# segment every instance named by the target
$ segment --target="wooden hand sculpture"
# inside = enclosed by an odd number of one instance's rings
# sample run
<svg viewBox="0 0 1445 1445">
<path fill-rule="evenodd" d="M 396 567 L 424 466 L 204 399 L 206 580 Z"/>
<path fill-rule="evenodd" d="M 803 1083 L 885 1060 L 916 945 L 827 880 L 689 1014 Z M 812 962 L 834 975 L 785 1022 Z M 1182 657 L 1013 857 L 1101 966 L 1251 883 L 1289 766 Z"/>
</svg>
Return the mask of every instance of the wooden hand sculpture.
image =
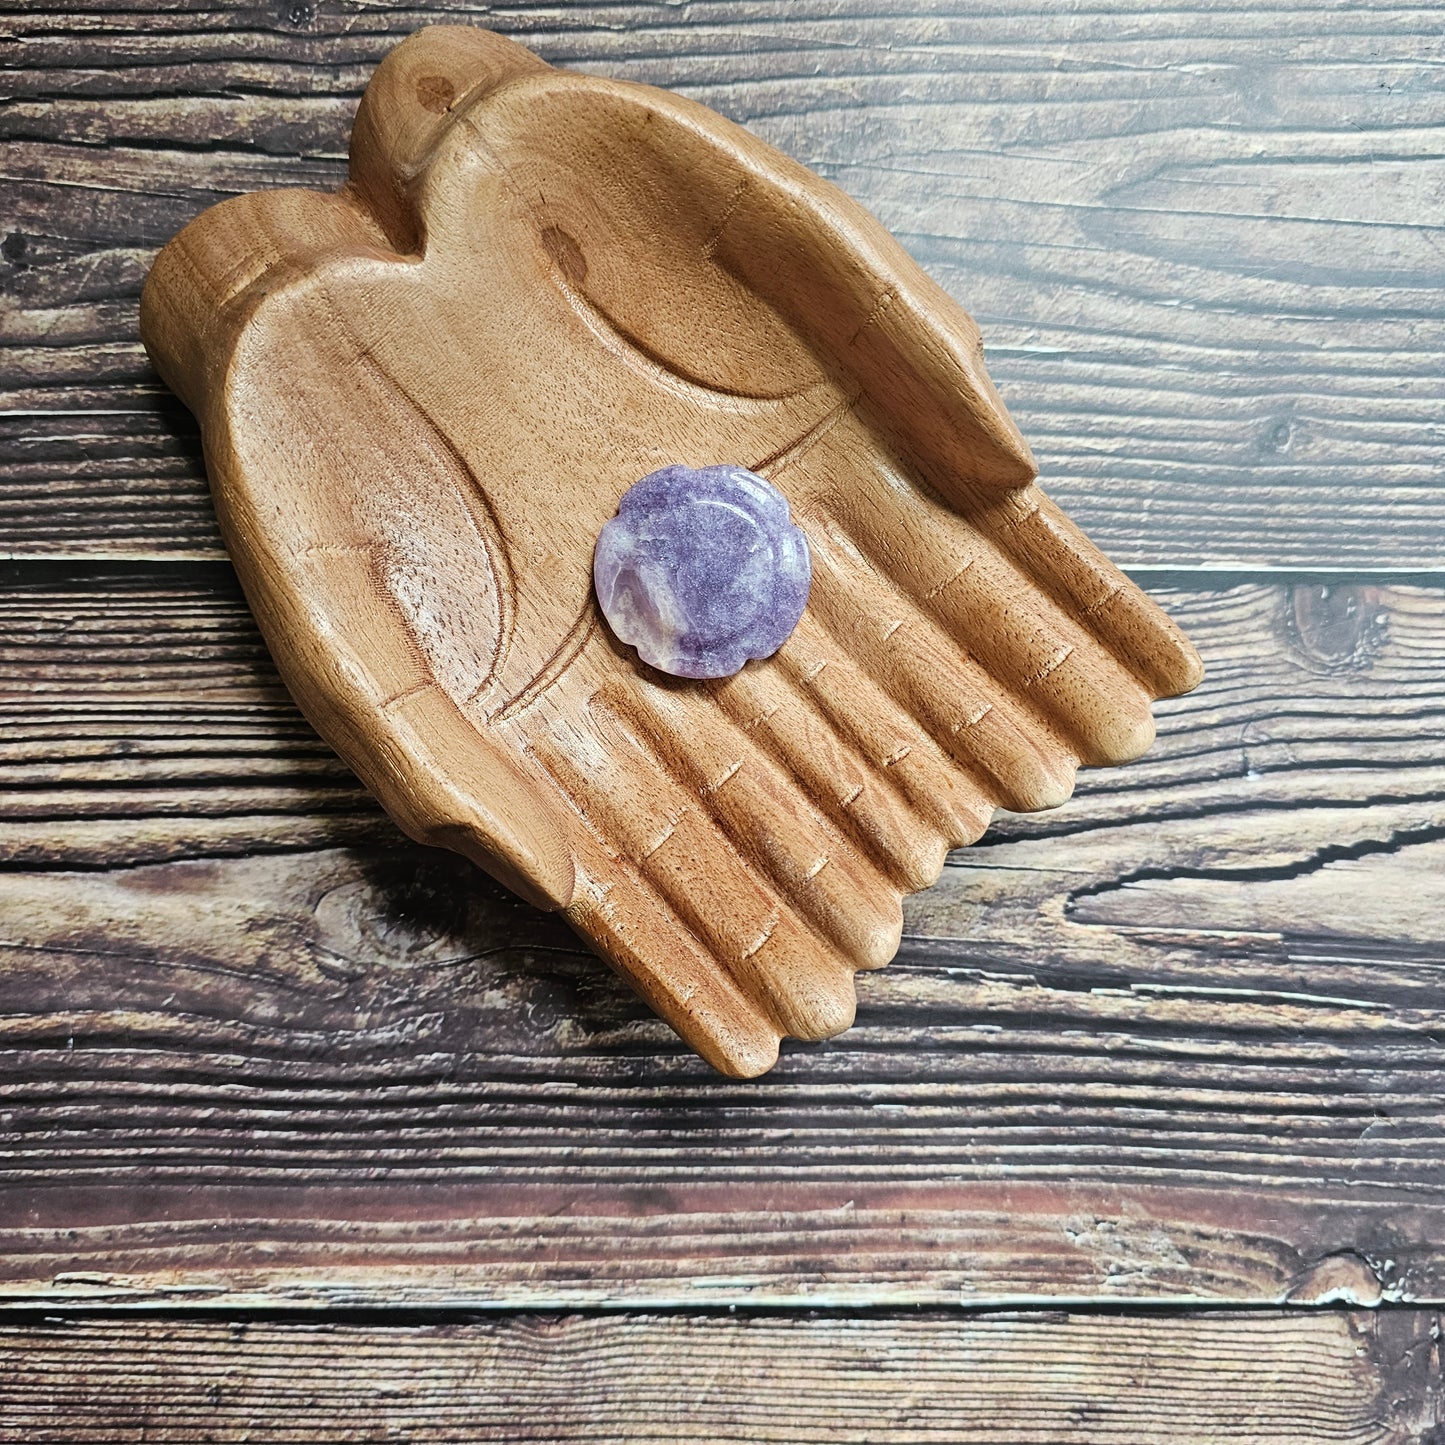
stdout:
<svg viewBox="0 0 1445 1445">
<path fill-rule="evenodd" d="M 782 1034 L 819 1040 L 851 1024 L 855 969 L 885 965 L 901 936 L 901 896 L 935 881 L 948 848 L 975 840 L 996 808 L 1051 808 L 1069 796 L 1076 767 L 1132 760 L 1152 742 L 1151 698 L 1192 688 L 1202 672 L 1180 632 L 1033 487 L 1034 462 L 985 373 L 977 327 L 868 214 L 831 185 L 704 107 L 657 89 L 556 71 L 522 47 L 483 30 L 435 27 L 408 38 L 377 70 L 354 124 L 350 181 L 337 195 L 287 189 L 232 199 L 203 214 L 162 251 L 143 294 L 142 335 L 161 374 L 199 417 L 224 537 L 283 677 L 307 715 L 412 837 L 459 850 L 525 897 L 564 916 L 692 1046 L 724 1072 L 750 1077 L 772 1065 Z M 809 539 L 815 579 L 804 619 L 777 655 L 716 683 L 675 680 L 649 670 L 599 619 L 590 584 L 595 539 L 631 483 L 671 462 L 738 463 L 771 479 Z"/>
</svg>

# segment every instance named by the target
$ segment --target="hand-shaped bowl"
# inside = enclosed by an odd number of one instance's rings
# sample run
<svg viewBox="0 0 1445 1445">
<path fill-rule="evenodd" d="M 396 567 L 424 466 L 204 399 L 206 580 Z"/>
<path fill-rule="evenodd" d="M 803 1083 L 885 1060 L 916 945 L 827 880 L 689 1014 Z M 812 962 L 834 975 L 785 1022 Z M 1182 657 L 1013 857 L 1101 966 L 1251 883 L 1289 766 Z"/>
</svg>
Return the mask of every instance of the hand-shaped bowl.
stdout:
<svg viewBox="0 0 1445 1445">
<path fill-rule="evenodd" d="M 753 1076 L 772 1065 L 781 1035 L 820 1040 L 852 1023 L 855 969 L 883 966 L 898 947 L 902 895 L 934 882 L 949 848 L 975 840 L 996 808 L 1051 808 L 1069 796 L 1076 767 L 1132 760 L 1153 740 L 1150 699 L 1194 686 L 1200 662 L 1180 633 L 1032 484 L 1034 461 L 985 373 L 977 327 L 867 212 L 830 184 L 706 108 L 661 90 L 555 70 L 515 43 L 478 29 L 437 27 L 416 33 L 386 58 L 367 89 L 353 130 L 350 182 L 337 194 L 282 189 L 228 200 L 195 220 L 159 256 L 142 298 L 142 336 L 161 374 L 199 417 L 220 525 L 282 677 L 309 718 L 413 838 L 458 849 L 532 902 L 563 914 L 685 1040 L 725 1073 Z M 815 580 L 801 625 L 776 655 L 715 683 L 674 680 L 651 671 L 600 622 L 590 584 L 595 539 L 631 483 L 671 462 L 746 465 L 779 487 L 808 538 Z"/>
</svg>

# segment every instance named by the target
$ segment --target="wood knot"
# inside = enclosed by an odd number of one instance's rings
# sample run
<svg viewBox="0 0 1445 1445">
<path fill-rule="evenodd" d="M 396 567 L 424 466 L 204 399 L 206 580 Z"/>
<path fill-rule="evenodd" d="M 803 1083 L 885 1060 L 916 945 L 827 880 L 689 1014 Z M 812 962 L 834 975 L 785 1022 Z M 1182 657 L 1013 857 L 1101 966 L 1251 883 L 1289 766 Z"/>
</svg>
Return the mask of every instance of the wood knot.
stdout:
<svg viewBox="0 0 1445 1445">
<path fill-rule="evenodd" d="M 1384 1298 L 1383 1282 L 1379 1274 L 1366 1258 L 1355 1250 L 1347 1249 L 1323 1257 L 1310 1266 L 1294 1283 L 1286 1298 L 1288 1303 L 1314 1306 L 1337 1303 L 1366 1308 L 1376 1308 Z"/>
<path fill-rule="evenodd" d="M 1373 586 L 1308 584 L 1292 587 L 1286 607 L 1285 630 L 1291 649 L 1312 671 L 1327 673 L 1366 672 L 1386 639 L 1387 608 L 1382 605 L 1379 589 Z"/>
<path fill-rule="evenodd" d="M 426 110 L 434 114 L 442 114 L 447 110 L 456 98 L 456 90 L 452 82 L 444 76 L 434 74 L 422 76 L 416 83 L 416 97 L 419 104 Z"/>
</svg>

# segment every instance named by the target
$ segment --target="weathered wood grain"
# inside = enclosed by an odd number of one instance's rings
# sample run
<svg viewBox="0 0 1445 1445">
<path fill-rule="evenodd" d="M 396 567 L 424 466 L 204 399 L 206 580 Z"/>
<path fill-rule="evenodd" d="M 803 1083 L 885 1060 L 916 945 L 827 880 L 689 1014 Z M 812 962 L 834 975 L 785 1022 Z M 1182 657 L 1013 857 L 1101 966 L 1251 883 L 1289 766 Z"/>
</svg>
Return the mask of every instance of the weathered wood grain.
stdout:
<svg viewBox="0 0 1445 1445">
<path fill-rule="evenodd" d="M 18 432 L 0 443 L 15 461 L 0 498 L 5 550 L 21 555 L 217 556 L 192 435 L 160 398 L 135 341 L 135 299 L 150 256 L 182 223 L 218 197 L 266 185 L 336 183 L 354 100 L 370 68 L 396 37 L 430 19 L 498 23 L 557 63 L 667 85 L 716 107 L 831 177 L 868 204 L 981 321 L 1001 389 L 1041 458 L 1044 481 L 1112 556 L 1130 563 L 1439 567 L 1442 505 L 1436 458 L 1443 354 L 1437 132 L 1445 103 L 1433 81 L 1444 45 L 1432 8 L 1373 5 L 1346 10 L 1240 4 L 1203 10 L 1134 5 L 1042 12 L 1020 0 L 967 16 L 922 4 L 766 4 L 519 6 L 485 14 L 465 7 L 332 4 L 174 11 L 152 5 L 22 6 L 8 18 L 6 94 L 0 373 Z"/>
<path fill-rule="evenodd" d="M 592 1141 L 572 1140 L 573 1183 L 553 1186 L 519 1180 L 517 1163 L 540 1151 L 537 1132 L 511 1127 L 509 1159 L 498 1149 L 472 1148 L 472 1173 L 495 1182 L 445 1183 L 463 1172 L 447 1161 L 411 1180 L 379 1165 L 364 1184 L 314 1184 L 277 1137 L 282 1110 L 303 1130 L 319 1128 L 305 1086 L 272 1094 L 274 1109 L 252 1126 L 270 1134 L 279 1167 L 271 1183 L 212 1187 L 155 1177 L 98 1189 L 82 1178 L 44 1190 L 2 1189 L 0 1308 L 64 1313 L 184 1307 L 213 1311 L 380 1309 L 609 1308 L 990 1307 L 1070 1301 L 1114 1305 L 1347 1305 L 1374 1308 L 1445 1301 L 1439 1202 L 1411 1203 L 1409 1190 L 1351 1190 L 1325 1176 L 1308 1200 L 1283 1187 L 1192 1190 L 1148 1183 L 1111 1187 L 1089 1178 L 1051 1183 L 890 1183 L 880 1160 L 895 1149 L 902 1124 L 883 1137 L 866 1117 L 838 1125 L 874 1131 L 874 1166 L 838 1168 L 835 1184 L 791 1183 L 789 1165 L 740 1170 L 726 1136 L 717 1142 L 724 1159 L 686 1172 L 724 1182 L 649 1181 L 658 1132 L 677 1133 L 678 1114 L 740 1116 L 737 1099 L 711 1100 L 675 1083 L 669 1093 L 673 1127 L 645 1090 L 630 1119 L 617 1114 L 611 1133 L 631 1132 L 630 1167 L 611 1180 L 588 1179 L 589 1154 L 617 1145 L 594 1125 Z M 898 1109 L 866 1078 L 850 1089 L 877 1110 Z M 436 1116 L 465 1132 L 465 1115 L 433 1106 L 404 1122 Z M 491 1094 L 520 1092 L 515 1069 Z M 565 1078 L 552 1087 L 554 1099 L 576 1086 Z M 412 1131 L 418 1152 L 430 1144 L 423 1130 Z"/>
<path fill-rule="evenodd" d="M 911 910 L 903 957 L 863 983 L 858 1026 L 841 1041 L 787 1051 L 775 1079 L 744 1086 L 714 1079 L 553 921 L 522 906 L 460 861 L 402 843 L 285 703 L 239 600 L 214 575 L 115 567 L 101 580 L 27 568 L 4 595 L 0 677 L 6 871 L 0 874 L 0 1248 L 11 1301 L 180 1298 L 298 1302 L 893 1301 L 1020 1298 L 1421 1300 L 1445 1297 L 1445 1136 L 1440 874 L 1445 833 L 1445 591 L 1373 584 L 1164 593 L 1212 668 L 1199 693 L 1161 706 L 1160 744 L 1128 769 L 1083 774 L 1077 797 L 1056 814 L 1001 818 Z"/>
<path fill-rule="evenodd" d="M 486 1440 L 490 1442 L 832 1442 L 870 1440 L 1000 1444 L 1247 1441 L 1255 1445 L 1433 1445 L 1442 1408 L 1436 1317 L 1423 1312 L 1091 1317 L 1079 1314 L 891 1317 L 515 1316 L 448 1325 L 89 1320 L 0 1326 L 0 1441 L 71 1442 Z"/>
<path fill-rule="evenodd" d="M 264 184 L 334 185 L 359 88 L 395 37 L 439 18 L 500 25 L 556 62 L 673 87 L 724 111 L 859 195 L 983 323 L 993 371 L 1044 462 L 1044 481 L 1119 560 L 1149 566 L 1441 569 L 1440 30 L 1433 6 L 994 7 L 980 15 L 912 0 L 529 6 L 31 4 L 0 3 L 0 174 L 0 552 L 30 558 L 0 599 L 0 1299 L 20 1307 L 941 1304 L 1072 1299 L 1383 1304 L 1368 1314 L 1064 1318 L 908 1335 L 918 1320 L 793 1320 L 749 1348 L 729 1321 L 525 1320 L 451 1330 L 250 1328 L 147 1322 L 18 1325 L 1 1350 L 0 1427 L 36 1439 L 257 1436 L 474 1425 L 479 1393 L 507 1430 L 506 1399 L 585 1438 L 634 1438 L 640 1417 L 671 1438 L 727 1439 L 742 1397 L 750 1431 L 836 1439 L 839 1396 L 864 1399 L 846 1437 L 1009 1439 L 1359 1439 L 1439 1445 L 1433 1323 L 1392 1303 L 1445 1299 L 1441 1010 L 1445 594 L 1413 586 L 1243 587 L 1166 596 L 1213 670 L 1200 696 L 1165 708 L 1159 749 L 1125 773 L 1089 775 L 1057 818 L 1002 818 L 910 922 L 907 956 L 865 985 L 860 1025 L 843 1045 L 792 1050 L 766 1085 L 717 1084 L 562 932 L 451 860 L 407 846 L 288 705 L 221 565 L 158 570 L 121 560 L 219 558 L 194 431 L 140 363 L 134 304 L 154 251 L 207 203 Z M 721 1371 L 706 1414 L 658 1418 L 674 1359 Z"/>
<path fill-rule="evenodd" d="M 228 569 L 29 564 L 0 579 L 0 780 L 8 794 L 0 821 L 0 857 L 89 866 L 193 855 L 194 835 L 183 830 L 217 815 L 207 848 L 228 852 L 339 841 L 335 818 L 348 818 L 346 838 L 395 839 L 374 825 L 379 812 L 289 704 Z M 1445 610 L 1440 589 L 1362 581 L 1336 584 L 1239 584 L 1221 592 L 1163 590 L 1159 599 L 1201 643 L 1210 673 L 1198 694 L 1158 704 L 1159 742 L 1124 772 L 1084 771 L 1074 801 L 1058 814 L 1000 818 L 982 845 L 954 862 L 982 861 L 1002 841 L 1077 833 L 1081 809 L 1116 828 L 1156 795 L 1161 812 L 1140 815 L 1140 827 L 1205 809 L 1213 814 L 1282 813 L 1307 802 L 1341 818 L 1360 814 L 1374 803 L 1438 801 Z M 90 842 L 86 819 L 100 824 Z"/>
</svg>

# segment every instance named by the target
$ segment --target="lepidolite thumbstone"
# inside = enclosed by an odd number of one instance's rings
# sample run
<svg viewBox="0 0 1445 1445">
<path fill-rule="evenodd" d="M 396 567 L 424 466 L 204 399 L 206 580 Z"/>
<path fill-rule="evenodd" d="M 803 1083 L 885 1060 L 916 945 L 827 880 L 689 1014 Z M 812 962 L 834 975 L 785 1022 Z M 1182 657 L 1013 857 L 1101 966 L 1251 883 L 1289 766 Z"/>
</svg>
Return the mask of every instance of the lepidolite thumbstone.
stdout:
<svg viewBox="0 0 1445 1445">
<path fill-rule="evenodd" d="M 602 528 L 594 555 L 594 583 L 601 608 L 616 637 L 635 647 L 645 662 L 674 676 L 715 679 L 737 673 L 749 659 L 771 656 L 793 632 L 806 605 L 811 583 L 811 560 L 805 535 L 792 522 L 786 498 L 765 479 L 735 464 L 692 468 L 676 463 L 649 474 L 627 490 L 614 517 Z"/>
</svg>

